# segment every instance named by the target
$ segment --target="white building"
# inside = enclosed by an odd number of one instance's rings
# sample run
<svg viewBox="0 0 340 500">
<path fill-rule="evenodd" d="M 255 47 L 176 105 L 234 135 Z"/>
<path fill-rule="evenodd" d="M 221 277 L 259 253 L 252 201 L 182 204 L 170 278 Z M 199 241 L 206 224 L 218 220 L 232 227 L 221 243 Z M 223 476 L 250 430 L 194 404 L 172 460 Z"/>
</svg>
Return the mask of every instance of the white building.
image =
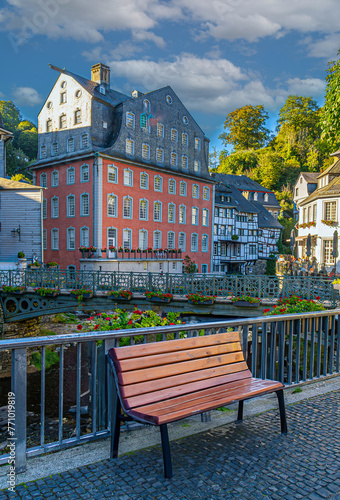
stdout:
<svg viewBox="0 0 340 500">
<path fill-rule="evenodd" d="M 329 271 L 334 267 L 335 261 L 334 257 L 332 256 L 334 232 L 338 227 L 340 204 L 340 152 L 333 154 L 337 158 L 333 165 L 317 176 L 317 188 L 308 196 L 299 200 L 299 218 L 297 226 L 298 230 L 298 257 L 303 259 L 307 258 L 307 240 L 309 233 L 311 236 L 311 257 L 314 257 L 320 265 L 324 264 Z M 297 186 L 300 186 L 300 176 L 295 187 L 295 193 Z M 340 265 L 337 261 L 337 269 L 340 270 Z"/>
</svg>

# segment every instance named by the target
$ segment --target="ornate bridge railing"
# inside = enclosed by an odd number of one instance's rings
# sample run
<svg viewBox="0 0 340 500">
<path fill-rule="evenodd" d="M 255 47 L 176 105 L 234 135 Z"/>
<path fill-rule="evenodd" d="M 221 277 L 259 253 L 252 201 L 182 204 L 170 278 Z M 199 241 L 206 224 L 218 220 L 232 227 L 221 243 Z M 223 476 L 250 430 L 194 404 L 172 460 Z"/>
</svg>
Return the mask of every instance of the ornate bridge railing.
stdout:
<svg viewBox="0 0 340 500">
<path fill-rule="evenodd" d="M 321 301 L 329 301 L 335 306 L 337 297 L 330 279 L 322 277 L 304 277 L 252 275 L 242 276 L 231 275 L 197 274 L 140 273 L 126 272 L 51 270 L 11 270 L 9 271 L 0 271 L 0 286 L 5 285 L 33 287 L 54 287 L 66 290 L 85 288 L 90 289 L 94 292 L 109 289 L 128 289 L 134 292 L 143 292 L 147 290 L 160 290 L 183 296 L 192 292 L 200 292 L 221 297 L 246 294 L 269 300 L 275 301 L 279 296 L 286 296 L 292 294 L 296 294 L 308 299 L 319 297 Z"/>
<path fill-rule="evenodd" d="M 102 331 L 32 338 L 0 340 L 0 350 L 10 351 L 12 355 L 11 408 L 13 436 L 8 436 L 9 443 L 15 442 L 15 464 L 17 473 L 26 470 L 26 457 L 75 446 L 85 442 L 109 436 L 110 409 L 105 364 L 105 354 L 112 345 L 120 346 L 123 337 L 125 344 L 141 343 L 176 339 L 185 336 L 210 335 L 235 330 L 240 330 L 245 357 L 254 377 L 276 379 L 290 386 L 304 381 L 317 379 L 340 373 L 340 353 L 339 344 L 340 324 L 337 310 L 278 316 L 271 316 L 204 323 L 114 331 Z M 37 386 L 28 393 L 27 366 L 33 351 L 41 375 Z M 5 449 L 0 458 L 0 465 L 7 463 L 11 455 Z M 27 414 L 27 407 L 31 410 L 33 397 L 37 408 L 35 415 Z M 48 370 L 47 366 L 53 356 L 53 369 Z"/>
</svg>

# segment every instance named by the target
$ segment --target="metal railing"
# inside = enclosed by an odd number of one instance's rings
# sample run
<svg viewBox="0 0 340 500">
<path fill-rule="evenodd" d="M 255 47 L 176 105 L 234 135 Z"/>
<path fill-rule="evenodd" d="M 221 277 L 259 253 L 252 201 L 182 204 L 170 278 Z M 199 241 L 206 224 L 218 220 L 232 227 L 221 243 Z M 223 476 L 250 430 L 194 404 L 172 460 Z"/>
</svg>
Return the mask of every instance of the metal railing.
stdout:
<svg viewBox="0 0 340 500">
<path fill-rule="evenodd" d="M 27 457 L 74 446 L 110 435 L 109 423 L 108 382 L 105 354 L 112 346 L 168 340 L 201 335 L 208 335 L 236 330 L 240 331 L 245 358 L 254 377 L 274 379 L 290 385 L 339 373 L 340 348 L 339 343 L 340 323 L 338 319 L 338 310 L 298 314 L 261 317 L 235 320 L 127 330 L 68 334 L 45 337 L 5 340 L 0 341 L 0 350 L 11 351 L 12 365 L 11 391 L 15 396 L 15 424 L 16 440 L 15 461 L 17 473 L 25 470 Z M 34 354 L 40 375 L 39 386 L 28 392 L 31 380 L 27 376 L 27 367 Z M 39 395 L 39 414 L 32 428 L 27 410 L 32 407 L 30 398 Z M 56 365 L 48 371 L 47 367 L 51 353 L 58 357 Z M 0 458 L 0 464 L 6 464 L 10 455 L 4 453 Z M 48 399 L 55 412 L 52 417 L 47 403 Z M 68 413 L 68 406 L 74 413 Z M 54 420 L 56 427 L 51 426 Z"/>
<path fill-rule="evenodd" d="M 235 275 L 191 274 L 154 273 L 148 272 L 143 273 L 125 272 L 52 270 L 13 270 L 9 271 L 0 271 L 0 286 L 5 285 L 36 287 L 54 287 L 66 290 L 81 288 L 90 289 L 94 292 L 109 289 L 128 289 L 134 292 L 144 292 L 148 290 L 158 290 L 184 296 L 193 292 L 201 292 L 208 295 L 215 295 L 223 298 L 245 294 L 274 301 L 280 296 L 287 296 L 291 294 L 296 294 L 308 299 L 319 297 L 321 301 L 329 301 L 334 308 L 337 297 L 330 279 L 321 277 L 302 277 L 254 275 L 240 276 Z"/>
</svg>

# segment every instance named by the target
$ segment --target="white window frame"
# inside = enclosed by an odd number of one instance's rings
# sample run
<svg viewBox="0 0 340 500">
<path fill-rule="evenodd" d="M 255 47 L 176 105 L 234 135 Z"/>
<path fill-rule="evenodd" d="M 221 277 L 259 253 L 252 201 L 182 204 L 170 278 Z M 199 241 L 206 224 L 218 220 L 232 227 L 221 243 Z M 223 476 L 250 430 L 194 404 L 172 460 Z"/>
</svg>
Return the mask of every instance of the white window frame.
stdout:
<svg viewBox="0 0 340 500">
<path fill-rule="evenodd" d="M 153 233 L 153 248 L 156 249 L 161 249 L 162 247 L 162 232 L 159 230 L 154 230 Z M 156 244 L 157 242 L 156 235 L 159 235 L 158 245 Z"/>
<path fill-rule="evenodd" d="M 57 170 L 53 170 L 51 174 L 51 187 L 58 187 L 59 185 L 59 171 Z"/>
<path fill-rule="evenodd" d="M 148 220 L 149 210 L 149 203 L 147 199 L 144 198 L 139 200 L 139 220 L 142 220 L 146 221 Z M 145 216 L 142 216 L 141 218 L 142 203 L 144 204 L 145 202 Z"/>
<path fill-rule="evenodd" d="M 107 182 L 110 183 L 118 184 L 118 168 L 113 164 L 108 164 L 107 167 Z"/>
<path fill-rule="evenodd" d="M 210 200 L 210 191 L 209 187 L 205 186 L 203 186 L 202 196 L 203 200 L 208 201 Z"/>
<path fill-rule="evenodd" d="M 168 205 L 168 223 L 175 223 L 176 221 L 176 206 L 174 203 L 170 202 Z"/>
<path fill-rule="evenodd" d="M 41 173 L 40 176 L 40 185 L 41 187 L 45 187 L 46 189 L 47 185 L 47 174 L 45 173 Z"/>
<path fill-rule="evenodd" d="M 191 236 L 191 252 L 198 252 L 198 234 L 196 233 L 192 233 Z"/>
<path fill-rule="evenodd" d="M 126 139 L 125 150 L 126 154 L 132 156 L 134 155 L 134 140 L 128 138 Z"/>
<path fill-rule="evenodd" d="M 172 178 L 168 180 L 168 193 L 171 194 L 175 195 L 176 193 L 176 180 Z M 170 187 L 172 185 L 173 187 L 172 191 Z"/>
<path fill-rule="evenodd" d="M 194 171 L 196 172 L 200 172 L 201 168 L 200 165 L 200 161 L 196 159 L 194 161 Z"/>
<path fill-rule="evenodd" d="M 109 249 L 110 246 L 115 246 L 113 247 L 117 248 L 117 228 L 112 226 L 107 228 L 107 254 L 109 258 L 112 258 L 113 256 L 112 252 Z M 114 236 L 109 234 L 110 231 L 114 231 Z"/>
<path fill-rule="evenodd" d="M 45 159 L 47 156 L 47 150 L 46 145 L 41 145 L 40 150 L 40 157 L 41 159 Z"/>
<path fill-rule="evenodd" d="M 60 114 L 59 121 L 59 129 L 66 129 L 67 127 L 67 117 L 65 113 L 64 112 L 61 116 Z"/>
<path fill-rule="evenodd" d="M 175 232 L 173 231 L 168 231 L 167 236 L 167 248 L 170 249 L 174 249 L 176 248 L 175 241 Z M 173 239 L 172 244 L 170 241 L 170 237 L 174 238 Z"/>
<path fill-rule="evenodd" d="M 67 208 L 66 215 L 67 213 L 67 218 L 71 218 L 75 217 L 75 210 L 76 212 L 75 203 L 75 195 L 71 194 L 69 195 L 68 195 L 66 199 L 67 201 Z M 73 214 L 70 213 L 70 200 L 73 199 Z"/>
<path fill-rule="evenodd" d="M 192 198 L 197 199 L 199 199 L 199 185 L 195 183 L 195 184 L 192 185 Z M 196 191 L 196 196 L 195 194 Z"/>
<path fill-rule="evenodd" d="M 205 233 L 203 234 L 202 235 L 202 252 L 207 253 L 209 250 L 209 235 Z M 206 240 L 206 247 L 204 244 L 204 240 Z"/>
<path fill-rule="evenodd" d="M 183 253 L 186 249 L 186 233 L 182 231 L 178 235 L 178 247 Z M 183 238 L 183 245 L 181 245 L 181 238 Z"/>
<path fill-rule="evenodd" d="M 182 146 L 188 147 L 188 134 L 186 133 L 182 133 Z"/>
<path fill-rule="evenodd" d="M 89 227 L 85 226 L 84 226 L 80 228 L 80 245 L 82 246 L 89 247 L 90 243 L 90 234 Z M 84 241 L 84 230 L 87 230 L 87 241 Z"/>
<path fill-rule="evenodd" d="M 107 196 L 107 216 L 111 218 L 117 218 L 118 214 L 118 196 L 113 193 L 108 193 Z M 109 202 L 112 196 L 114 198 L 114 202 L 115 203 L 111 204 Z M 110 207 L 113 206 L 113 213 L 110 213 Z"/>
<path fill-rule="evenodd" d="M 69 137 L 67 140 L 67 152 L 70 153 L 74 152 L 75 150 L 75 142 L 73 137 Z M 72 147 L 69 146 L 72 144 Z"/>
<path fill-rule="evenodd" d="M 140 175 L 140 189 L 143 189 L 148 190 L 149 188 L 149 174 L 148 174 L 145 172 L 141 172 Z M 145 179 L 145 184 L 143 180 L 143 179 Z"/>
<path fill-rule="evenodd" d="M 172 142 L 176 142 L 177 144 L 178 140 L 178 133 L 177 129 L 173 128 L 171 128 L 171 140 Z"/>
<path fill-rule="evenodd" d="M 150 145 L 146 143 L 143 143 L 142 146 L 142 158 L 145 159 L 150 159 Z"/>
<path fill-rule="evenodd" d="M 195 150 L 200 150 L 201 148 L 201 142 L 200 138 L 196 137 L 195 138 Z"/>
<path fill-rule="evenodd" d="M 158 200 L 155 200 L 153 206 L 153 221 L 158 222 L 162 222 L 162 202 Z M 159 205 L 159 218 L 155 218 L 156 210 L 155 212 L 156 207 L 156 203 L 158 207 L 158 203 Z"/>
<path fill-rule="evenodd" d="M 129 111 L 127 111 L 126 114 L 126 127 L 135 129 L 135 114 Z"/>
<path fill-rule="evenodd" d="M 68 227 L 67 230 L 67 250 L 70 251 L 75 251 L 76 247 L 76 241 L 75 232 L 75 228 L 73 227 Z M 71 231 L 73 231 L 73 239 L 74 247 L 72 248 L 70 244 L 71 239 L 70 234 Z"/>
<path fill-rule="evenodd" d="M 59 250 L 59 229 L 57 228 L 52 228 L 51 231 L 51 250 Z M 55 242 L 54 235 L 57 235 L 57 244 L 55 245 L 54 246 Z"/>
<path fill-rule="evenodd" d="M 123 245 L 122 245 L 124 249 L 129 248 L 131 251 L 132 245 L 132 229 L 128 228 L 124 228 L 123 231 Z M 125 240 L 125 236 L 128 235 L 127 242 Z M 128 245 L 125 244 L 128 243 Z"/>
<path fill-rule="evenodd" d="M 155 177 L 154 175 L 154 191 L 157 192 L 163 192 L 163 179 L 160 175 L 156 175 Z M 156 188 L 156 181 L 159 180 L 159 188 L 160 189 Z"/>
<path fill-rule="evenodd" d="M 90 214 L 90 198 L 89 193 L 85 192 L 83 192 L 80 196 L 80 216 L 83 217 L 88 217 Z M 87 214 L 85 210 L 84 212 L 84 199 L 85 201 L 87 197 L 87 202 L 88 212 Z"/>
<path fill-rule="evenodd" d="M 42 207 L 42 217 L 43 219 L 47 219 L 47 199 L 45 198 L 43 198 Z"/>
<path fill-rule="evenodd" d="M 184 181 L 180 181 L 180 184 L 179 195 L 185 197 L 187 196 L 187 183 Z M 183 187 L 184 189 L 184 190 L 182 189 Z"/>
<path fill-rule="evenodd" d="M 191 212 L 191 225 L 198 225 L 199 223 L 199 208 L 195 206 L 196 207 L 192 207 Z M 194 214 L 195 212 L 195 216 Z"/>
<path fill-rule="evenodd" d="M 59 197 L 55 196 L 54 195 L 51 199 L 51 218 L 54 219 L 59 218 Z M 54 214 L 57 212 L 57 215 Z M 54 206 L 54 202 L 56 203 Z"/>
<path fill-rule="evenodd" d="M 186 206 L 182 204 L 179 207 L 179 224 L 186 224 Z"/>
<path fill-rule="evenodd" d="M 207 227 L 209 227 L 209 209 L 205 208 L 203 208 L 202 211 L 202 226 Z M 204 219 L 206 218 L 206 223 L 204 223 Z"/>
<path fill-rule="evenodd" d="M 123 185 L 126 186 L 133 187 L 133 170 L 126 168 L 123 172 Z M 126 178 L 126 176 L 128 173 L 128 178 Z M 128 181 L 128 182 L 125 181 L 129 180 Z"/>
<path fill-rule="evenodd" d="M 74 112 L 74 125 L 77 125 L 82 123 L 82 112 L 80 108 L 77 108 Z"/>
<path fill-rule="evenodd" d="M 87 164 L 83 164 L 81 167 L 81 183 L 86 183 L 90 181 L 90 177 L 89 173 L 90 173 L 89 165 Z"/>
<path fill-rule="evenodd" d="M 67 185 L 71 185 L 75 184 L 75 168 L 73 167 L 69 167 L 67 170 Z M 73 176 L 73 181 L 70 180 L 70 176 L 72 172 Z"/>
<path fill-rule="evenodd" d="M 87 132 L 86 134 L 82 134 L 81 137 L 81 149 L 87 149 L 89 146 L 89 140 Z"/>
<path fill-rule="evenodd" d="M 156 148 L 156 162 L 161 164 L 164 163 L 164 150 L 161 148 Z"/>
<path fill-rule="evenodd" d="M 51 156 L 58 156 L 58 143 L 59 142 L 55 141 L 51 144 Z"/>
<path fill-rule="evenodd" d="M 187 170 L 188 170 L 188 157 L 186 155 L 182 155 L 182 169 Z"/>
<path fill-rule="evenodd" d="M 50 119 L 47 119 L 46 124 L 46 133 L 48 133 L 52 132 L 53 122 L 52 124 L 52 119 L 48 118 Z"/>
<path fill-rule="evenodd" d="M 139 248 L 144 251 L 147 250 L 148 246 L 148 232 L 145 228 L 139 230 L 138 239 L 138 248 Z M 141 238 L 143 234 L 145 238 L 142 244 L 141 243 Z"/>
<path fill-rule="evenodd" d="M 127 195 L 123 197 L 123 218 L 126 219 L 132 219 L 133 217 L 133 198 Z M 129 201 L 129 213 L 130 214 L 126 215 L 125 206 L 125 201 Z"/>
<path fill-rule="evenodd" d="M 177 166 L 178 162 L 178 156 L 176 152 L 172 151 L 170 155 L 170 162 L 172 166 Z"/>
<path fill-rule="evenodd" d="M 157 137 L 161 137 L 164 138 L 164 125 L 161 123 L 157 123 Z"/>
</svg>

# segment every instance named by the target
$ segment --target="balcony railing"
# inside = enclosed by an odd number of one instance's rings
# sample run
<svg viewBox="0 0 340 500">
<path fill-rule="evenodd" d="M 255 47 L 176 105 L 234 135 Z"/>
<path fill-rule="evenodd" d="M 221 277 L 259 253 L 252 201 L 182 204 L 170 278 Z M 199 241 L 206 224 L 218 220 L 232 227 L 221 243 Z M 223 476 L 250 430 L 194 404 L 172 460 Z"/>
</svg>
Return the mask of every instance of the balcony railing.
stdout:
<svg viewBox="0 0 340 500">
<path fill-rule="evenodd" d="M 27 457 L 76 446 L 82 443 L 110 436 L 110 407 L 109 401 L 110 387 L 107 383 L 105 354 L 111 346 L 120 346 L 123 338 L 125 344 L 145 343 L 226 332 L 231 329 L 240 331 L 245 358 L 254 377 L 278 380 L 289 386 L 305 381 L 318 379 L 339 373 L 339 363 L 340 359 L 338 310 L 309 313 L 262 317 L 238 320 L 114 331 L 107 331 L 7 340 L 0 340 L 0 350 L 11 351 L 12 367 L 11 392 L 15 401 L 14 421 L 15 437 L 15 464 L 17 473 L 25 470 Z M 27 365 L 33 350 L 40 359 L 40 374 L 38 386 L 28 393 L 27 388 L 31 382 L 27 375 Z M 38 397 L 39 416 L 34 419 L 26 410 L 32 407 L 32 399 Z M 47 369 L 47 361 L 52 351 L 57 360 L 52 371 Z M 0 464 L 8 463 L 10 453 L 3 453 L 0 457 Z M 47 398 L 55 413 L 47 405 Z M 68 412 L 71 406 L 73 413 Z"/>
<path fill-rule="evenodd" d="M 107 251 L 101 253 L 101 257 L 105 258 L 118 259 L 150 260 L 178 259 L 182 259 L 182 250 L 140 250 L 140 251 L 132 249 L 112 250 L 107 249 Z M 86 251 L 82 251 L 81 254 L 82 254 L 81 258 L 97 258 L 100 257 L 93 252 Z"/>
</svg>

